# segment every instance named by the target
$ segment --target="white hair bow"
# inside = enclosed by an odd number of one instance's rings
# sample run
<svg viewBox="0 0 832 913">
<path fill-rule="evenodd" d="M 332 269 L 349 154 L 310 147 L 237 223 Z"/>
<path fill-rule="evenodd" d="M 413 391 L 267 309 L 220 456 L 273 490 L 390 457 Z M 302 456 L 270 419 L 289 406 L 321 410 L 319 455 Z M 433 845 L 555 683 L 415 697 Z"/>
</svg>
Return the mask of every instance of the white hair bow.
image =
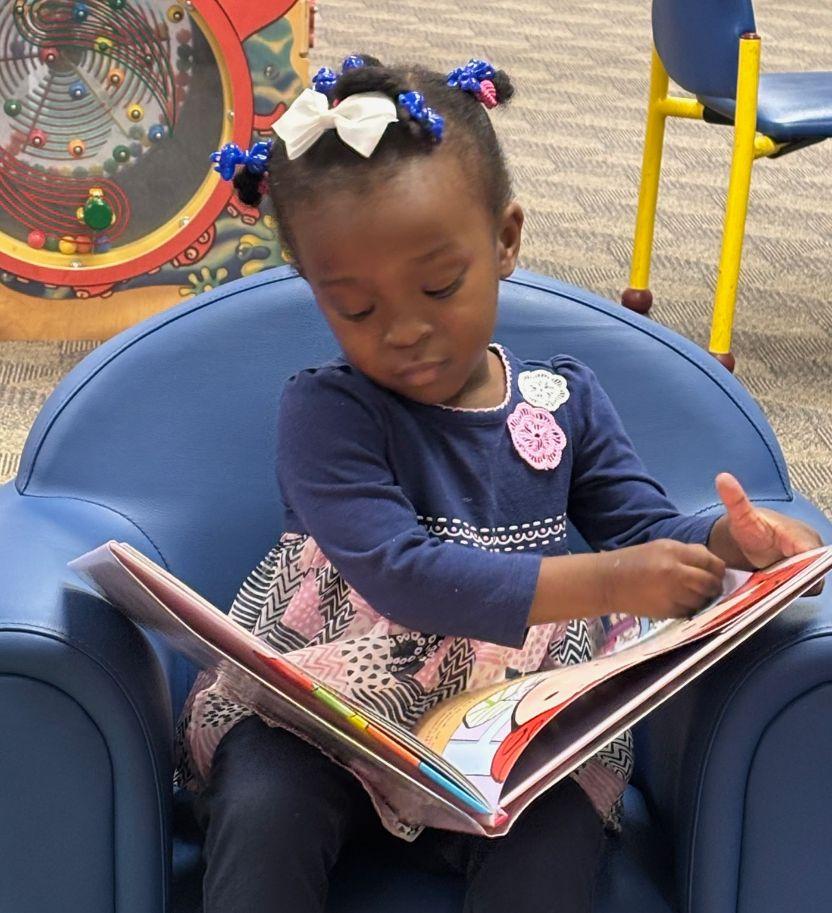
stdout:
<svg viewBox="0 0 832 913">
<path fill-rule="evenodd" d="M 324 94 L 307 88 L 272 126 L 275 133 L 285 142 L 287 156 L 291 161 L 306 152 L 327 130 L 335 128 L 341 140 L 364 157 L 371 156 L 389 124 L 399 119 L 395 103 L 391 98 L 380 92 L 357 93 L 344 99 L 334 108 L 330 108 L 328 100 Z"/>
</svg>

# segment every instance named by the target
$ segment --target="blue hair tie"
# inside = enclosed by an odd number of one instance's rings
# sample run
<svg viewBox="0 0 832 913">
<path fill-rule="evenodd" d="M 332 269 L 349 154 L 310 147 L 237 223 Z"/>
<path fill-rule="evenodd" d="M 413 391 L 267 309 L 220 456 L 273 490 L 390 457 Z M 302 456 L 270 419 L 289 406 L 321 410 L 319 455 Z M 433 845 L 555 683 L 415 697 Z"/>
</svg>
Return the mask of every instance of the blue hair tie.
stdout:
<svg viewBox="0 0 832 913">
<path fill-rule="evenodd" d="M 214 170 L 218 172 L 223 180 L 229 181 L 233 179 L 237 167 L 243 165 L 251 174 L 262 175 L 266 173 L 272 148 L 272 141 L 259 141 L 253 145 L 250 150 L 244 150 L 234 143 L 225 144 L 220 150 L 211 154 L 210 158 L 215 164 Z"/>
<path fill-rule="evenodd" d="M 329 97 L 333 89 L 338 77 L 330 68 L 325 67 L 321 67 L 313 77 L 312 82 L 314 90 L 319 92 Z"/>
<path fill-rule="evenodd" d="M 447 79 L 447 84 L 452 87 L 456 87 L 478 96 L 481 81 L 493 79 L 496 71 L 494 67 L 486 61 L 476 59 L 472 59 L 463 67 L 458 67 L 449 73 Z"/>
<path fill-rule="evenodd" d="M 398 95 L 398 102 L 408 113 L 411 119 L 419 123 L 422 128 L 436 142 L 441 141 L 444 130 L 444 118 L 433 109 L 427 106 L 423 95 L 415 90 Z"/>
<path fill-rule="evenodd" d="M 363 58 L 357 55 L 349 55 L 343 61 L 341 69 L 342 74 L 347 72 L 348 70 L 362 68 L 365 66 L 365 62 Z"/>
</svg>

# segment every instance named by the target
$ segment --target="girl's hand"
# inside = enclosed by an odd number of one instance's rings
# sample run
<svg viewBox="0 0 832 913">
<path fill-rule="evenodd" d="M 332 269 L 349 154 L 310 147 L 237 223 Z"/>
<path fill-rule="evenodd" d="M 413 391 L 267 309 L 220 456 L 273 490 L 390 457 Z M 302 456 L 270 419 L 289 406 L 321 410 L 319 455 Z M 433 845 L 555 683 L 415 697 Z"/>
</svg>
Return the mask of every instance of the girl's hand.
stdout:
<svg viewBox="0 0 832 913">
<path fill-rule="evenodd" d="M 673 618 L 690 616 L 721 594 L 726 564 L 705 546 L 681 543 L 674 540 L 663 539 L 598 554 L 600 561 L 604 614 L 621 613 L 656 618 Z"/>
<path fill-rule="evenodd" d="M 726 515 L 718 521 L 716 525 L 723 524 L 733 544 L 752 568 L 763 568 L 781 560 L 823 545 L 821 538 L 815 530 L 800 521 L 765 508 L 754 508 L 740 483 L 730 473 L 721 473 L 716 478 L 717 491 L 726 508 Z M 822 583 L 808 594 L 815 595 L 822 590 Z M 719 530 L 717 536 L 712 538 L 719 540 Z"/>
</svg>

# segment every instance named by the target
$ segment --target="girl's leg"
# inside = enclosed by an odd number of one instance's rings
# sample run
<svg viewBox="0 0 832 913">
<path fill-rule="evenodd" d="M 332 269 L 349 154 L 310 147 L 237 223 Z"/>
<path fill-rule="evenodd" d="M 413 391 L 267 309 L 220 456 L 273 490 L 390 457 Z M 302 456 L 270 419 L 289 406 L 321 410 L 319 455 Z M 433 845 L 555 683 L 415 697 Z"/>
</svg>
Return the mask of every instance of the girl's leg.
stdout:
<svg viewBox="0 0 832 913">
<path fill-rule="evenodd" d="M 203 883 L 203 913 L 323 913 L 330 873 L 342 847 L 357 825 L 366 820 L 370 803 L 357 780 L 314 748 L 284 730 L 267 727 L 257 716 L 244 719 L 226 734 L 215 753 L 210 783 L 196 801 L 196 816 L 205 834 L 203 853 L 207 866 Z"/>
<path fill-rule="evenodd" d="M 560 913 L 591 913 L 596 874 L 604 842 L 604 829 L 599 816 L 581 788 L 570 779 L 545 793 L 523 812 L 506 836 L 497 839 L 478 838 L 476 847 L 472 849 L 464 913 L 542 913 L 549 911 Z"/>
</svg>

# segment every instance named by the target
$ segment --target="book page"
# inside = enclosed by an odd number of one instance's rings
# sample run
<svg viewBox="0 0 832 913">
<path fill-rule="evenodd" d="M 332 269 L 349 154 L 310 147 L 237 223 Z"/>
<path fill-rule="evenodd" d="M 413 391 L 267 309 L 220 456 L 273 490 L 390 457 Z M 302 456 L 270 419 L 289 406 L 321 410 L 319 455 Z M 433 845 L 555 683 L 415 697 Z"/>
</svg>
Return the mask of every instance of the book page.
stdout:
<svg viewBox="0 0 832 913">
<path fill-rule="evenodd" d="M 499 806 L 503 787 L 513 767 L 531 741 L 574 702 L 613 677 L 651 659 L 718 633 L 725 634 L 744 623 L 748 624 L 774 602 L 783 600 L 784 587 L 794 588 L 824 564 L 832 564 L 832 548 L 807 553 L 754 573 L 732 571 L 726 578 L 726 593 L 691 618 L 669 621 L 655 627 L 647 637 L 616 653 L 583 663 L 528 675 L 447 700 L 428 713 L 413 730 L 416 736 L 455 767 L 495 806 Z"/>
<path fill-rule="evenodd" d="M 267 717 L 297 731 L 312 732 L 348 746 L 361 746 L 363 753 L 400 770 L 404 779 L 419 783 L 430 795 L 443 794 L 445 802 L 462 807 L 466 814 L 489 815 L 492 811 L 456 769 L 412 736 L 371 710 L 333 692 L 272 648 L 266 641 L 257 638 L 164 569 L 128 545 L 113 541 L 69 563 L 71 567 L 136 623 L 163 634 L 172 646 L 204 669 L 222 670 L 221 679 L 225 695 L 250 707 L 267 706 Z M 248 680 L 248 689 L 244 695 L 239 689 Z"/>
</svg>

